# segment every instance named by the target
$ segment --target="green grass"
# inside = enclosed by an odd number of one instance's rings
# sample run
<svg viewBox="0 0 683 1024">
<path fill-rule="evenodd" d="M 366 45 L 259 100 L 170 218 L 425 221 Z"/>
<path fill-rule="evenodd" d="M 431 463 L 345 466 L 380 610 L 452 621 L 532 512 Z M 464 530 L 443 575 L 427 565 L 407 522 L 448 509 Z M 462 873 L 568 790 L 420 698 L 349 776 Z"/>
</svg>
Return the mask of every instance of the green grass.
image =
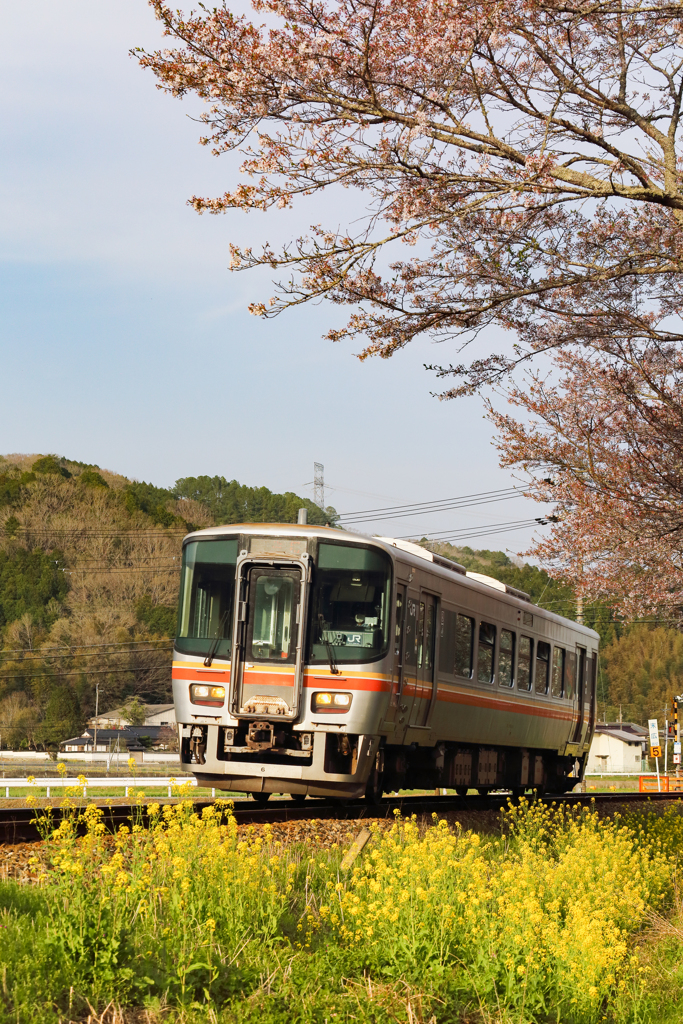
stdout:
<svg viewBox="0 0 683 1024">
<path fill-rule="evenodd" d="M 683 817 L 677 809 L 602 820 L 586 809 L 561 810 L 523 804 L 504 815 L 500 836 L 486 838 L 437 822 L 424 832 L 410 818 L 373 833 L 372 840 L 349 870 L 341 867 L 344 850 L 281 845 L 252 831 L 239 834 L 229 811 L 210 808 L 198 817 L 187 802 L 157 811 L 148 830 L 139 825 L 107 837 L 93 805 L 83 811 L 89 834 L 78 840 L 73 829 L 79 810 L 50 835 L 34 865 L 35 885 L 0 884 L 0 1023 L 24 1024 L 78 1021 L 116 1006 L 120 1021 L 178 1024 L 351 1024 L 475 1024 L 667 1024 L 683 1017 L 683 914 L 677 888 L 678 858 L 683 845 Z"/>
<path fill-rule="evenodd" d="M 137 779 L 129 783 L 129 795 L 142 791 L 146 798 L 168 799 L 169 786 L 155 786 L 145 780 Z M 47 787 L 37 784 L 26 787 L 13 787 L 9 789 L 10 795 L 9 800 L 24 799 L 28 798 L 47 799 Z M 87 793 L 89 800 L 100 801 L 112 798 L 125 798 L 125 786 L 119 786 L 115 787 L 97 786 L 88 788 Z M 82 787 L 79 787 L 75 779 L 67 779 L 64 787 L 59 784 L 51 784 L 50 789 L 50 799 L 58 800 L 64 795 L 62 791 L 68 789 L 71 795 L 75 796 L 75 790 L 80 789 L 79 796 L 83 795 Z M 212 788 L 197 787 L 193 786 L 190 791 L 193 798 L 198 800 L 211 799 L 212 795 Z M 5 791 L 0 778 L 0 791 L 2 795 L 0 802 L 1 807 Z M 230 799 L 239 798 L 242 794 L 236 794 Z M 222 795 L 218 789 L 216 793 L 217 798 Z"/>
</svg>

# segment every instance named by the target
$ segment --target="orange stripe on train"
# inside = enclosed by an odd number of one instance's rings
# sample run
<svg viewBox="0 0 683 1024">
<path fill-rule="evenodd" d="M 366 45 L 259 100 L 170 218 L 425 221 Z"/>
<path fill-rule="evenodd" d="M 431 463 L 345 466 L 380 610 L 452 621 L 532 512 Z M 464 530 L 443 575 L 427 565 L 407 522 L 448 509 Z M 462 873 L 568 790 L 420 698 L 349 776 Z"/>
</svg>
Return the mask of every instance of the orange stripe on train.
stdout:
<svg viewBox="0 0 683 1024">
<path fill-rule="evenodd" d="M 574 719 L 574 712 L 543 703 L 531 703 L 498 699 L 493 696 L 439 688 L 437 692 L 437 703 L 456 704 L 512 713 L 570 721 Z M 327 679 L 316 678 L 307 673 L 304 677 L 304 687 L 310 689 L 322 689 L 326 686 L 360 692 L 391 692 L 391 679 L 373 677 L 339 679 L 332 676 Z M 229 682 L 229 670 L 178 668 L 172 669 L 172 679 L 192 682 Z M 244 672 L 243 684 L 275 687 L 292 685 L 292 677 L 284 674 L 281 669 L 276 674 L 261 670 Z M 418 699 L 431 699 L 431 687 L 415 684 L 406 684 L 403 691 L 405 696 L 414 696 Z"/>
</svg>

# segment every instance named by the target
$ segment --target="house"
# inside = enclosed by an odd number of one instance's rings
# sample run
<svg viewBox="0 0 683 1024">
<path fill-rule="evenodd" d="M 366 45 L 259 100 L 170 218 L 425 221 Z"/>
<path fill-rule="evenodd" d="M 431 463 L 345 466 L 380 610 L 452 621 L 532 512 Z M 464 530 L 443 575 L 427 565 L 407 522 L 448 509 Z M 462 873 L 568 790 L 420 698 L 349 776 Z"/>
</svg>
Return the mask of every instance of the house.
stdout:
<svg viewBox="0 0 683 1024">
<path fill-rule="evenodd" d="M 60 743 L 60 752 L 66 753 L 87 752 L 101 752 L 110 753 L 117 750 L 133 752 L 151 748 L 158 750 L 167 749 L 175 744 L 175 729 L 170 726 L 131 726 L 123 728 L 98 728 L 95 746 L 95 728 L 87 728 L 81 736 L 66 739 Z"/>
<path fill-rule="evenodd" d="M 598 723 L 589 751 L 586 774 L 639 773 L 643 770 L 643 761 L 646 756 L 648 741 L 648 729 L 634 723 Z"/>
<path fill-rule="evenodd" d="M 146 716 L 144 726 L 165 726 L 176 727 L 176 721 L 175 708 L 173 703 L 168 704 L 163 704 L 145 705 Z"/>
<path fill-rule="evenodd" d="M 144 726 L 167 726 L 175 728 L 176 720 L 174 704 L 144 704 L 145 714 Z M 89 728 L 106 729 L 123 729 L 132 725 L 126 717 L 126 707 L 119 707 L 90 719 L 87 723 Z"/>
</svg>

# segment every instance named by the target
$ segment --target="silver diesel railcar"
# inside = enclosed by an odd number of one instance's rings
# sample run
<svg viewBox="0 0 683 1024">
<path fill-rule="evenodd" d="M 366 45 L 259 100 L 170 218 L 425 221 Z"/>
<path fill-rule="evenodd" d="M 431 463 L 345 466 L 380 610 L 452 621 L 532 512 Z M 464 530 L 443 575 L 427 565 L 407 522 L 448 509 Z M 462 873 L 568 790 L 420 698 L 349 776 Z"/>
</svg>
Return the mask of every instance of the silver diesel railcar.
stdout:
<svg viewBox="0 0 683 1024">
<path fill-rule="evenodd" d="M 463 568 L 416 545 L 387 538 L 368 538 L 330 528 L 255 524 L 213 528 L 190 534 L 184 539 L 179 621 L 173 664 L 173 686 L 183 765 L 203 784 L 226 790 L 250 792 L 259 801 L 273 794 L 377 798 L 385 790 L 434 786 L 486 792 L 494 788 L 564 792 L 581 779 L 594 727 L 598 635 L 590 629 L 532 605 L 527 595 Z"/>
</svg>

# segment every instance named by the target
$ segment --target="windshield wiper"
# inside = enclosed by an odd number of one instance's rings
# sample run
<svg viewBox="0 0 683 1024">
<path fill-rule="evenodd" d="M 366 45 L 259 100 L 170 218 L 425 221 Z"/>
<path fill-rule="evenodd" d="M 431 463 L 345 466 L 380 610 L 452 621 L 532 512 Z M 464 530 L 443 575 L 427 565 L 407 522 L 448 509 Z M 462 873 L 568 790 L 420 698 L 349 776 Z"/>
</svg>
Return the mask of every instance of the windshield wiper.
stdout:
<svg viewBox="0 0 683 1024">
<path fill-rule="evenodd" d="M 223 639 L 222 634 L 223 630 L 228 614 L 227 608 L 218 624 L 217 630 L 203 663 L 205 667 L 210 667 L 221 639 Z"/>
<path fill-rule="evenodd" d="M 340 671 L 336 665 L 332 646 L 328 639 L 325 638 L 324 617 L 322 613 L 319 613 L 318 617 L 321 634 L 321 639 L 326 648 L 329 662 L 330 672 L 333 674 L 339 674 Z"/>
</svg>

